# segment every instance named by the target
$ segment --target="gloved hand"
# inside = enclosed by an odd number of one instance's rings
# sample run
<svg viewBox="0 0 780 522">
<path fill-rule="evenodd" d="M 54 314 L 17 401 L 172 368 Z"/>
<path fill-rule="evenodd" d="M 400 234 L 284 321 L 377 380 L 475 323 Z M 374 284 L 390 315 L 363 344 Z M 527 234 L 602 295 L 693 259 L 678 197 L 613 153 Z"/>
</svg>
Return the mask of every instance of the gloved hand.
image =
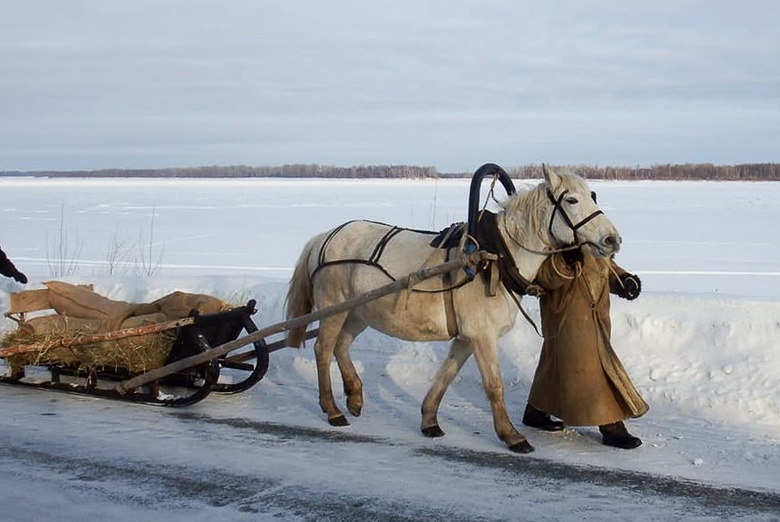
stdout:
<svg viewBox="0 0 780 522">
<path fill-rule="evenodd" d="M 526 294 L 533 297 L 540 297 L 545 294 L 544 289 L 540 286 L 534 283 L 532 283 L 526 287 Z"/>
<path fill-rule="evenodd" d="M 25 274 L 17 270 L 13 275 L 12 277 L 18 282 L 22 284 L 26 284 L 28 281 L 28 279 Z"/>
<path fill-rule="evenodd" d="M 577 247 L 579 248 L 564 251 L 561 253 L 564 260 L 571 268 L 577 263 L 583 263 L 583 258 L 582 247 Z"/>
<path fill-rule="evenodd" d="M 628 273 L 623 273 L 620 277 L 620 287 L 618 290 L 617 295 L 628 300 L 632 300 L 637 298 L 641 292 L 641 279 L 636 275 Z"/>
</svg>

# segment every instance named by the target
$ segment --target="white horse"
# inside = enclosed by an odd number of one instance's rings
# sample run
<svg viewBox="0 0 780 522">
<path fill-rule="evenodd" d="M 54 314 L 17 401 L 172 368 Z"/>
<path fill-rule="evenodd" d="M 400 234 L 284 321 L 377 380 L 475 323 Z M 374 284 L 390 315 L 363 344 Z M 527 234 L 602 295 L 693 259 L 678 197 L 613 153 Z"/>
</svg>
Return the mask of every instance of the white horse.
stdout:
<svg viewBox="0 0 780 522">
<path fill-rule="evenodd" d="M 513 452 L 533 452 L 533 448 L 511 422 L 506 409 L 496 341 L 513 326 L 519 310 L 506 285 L 491 284 L 490 277 L 479 276 L 469 283 L 462 271 L 419 283 L 417 287 L 384 297 L 336 315 L 321 319 L 315 347 L 320 405 L 332 426 L 349 425 L 333 396 L 329 365 L 334 355 L 342 376 L 347 408 L 352 415 L 360 416 L 363 404 L 362 383 L 351 360 L 349 350 L 356 337 L 369 326 L 393 337 L 414 341 L 453 340 L 449 352 L 423 402 L 421 430 L 428 437 L 444 436 L 437 420 L 439 405 L 447 389 L 467 359 L 474 355 L 492 411 L 495 431 Z M 296 265 L 287 296 L 287 318 L 291 319 L 354 298 L 426 266 L 439 264 L 447 261 L 448 251 L 429 246 L 434 233 L 399 228 L 368 221 L 352 221 L 312 238 L 305 246 Z M 544 167 L 545 180 L 532 189 L 516 193 L 501 204 L 502 208 L 491 221 L 494 235 L 505 248 L 501 253 L 505 267 L 516 268 L 515 279 L 526 284 L 533 280 L 542 263 L 551 252 L 574 245 L 589 245 L 596 255 L 609 256 L 619 251 L 621 239 L 614 225 L 598 208 L 585 181 L 578 176 L 558 173 Z M 287 332 L 288 346 L 301 346 L 305 338 L 305 326 Z"/>
</svg>

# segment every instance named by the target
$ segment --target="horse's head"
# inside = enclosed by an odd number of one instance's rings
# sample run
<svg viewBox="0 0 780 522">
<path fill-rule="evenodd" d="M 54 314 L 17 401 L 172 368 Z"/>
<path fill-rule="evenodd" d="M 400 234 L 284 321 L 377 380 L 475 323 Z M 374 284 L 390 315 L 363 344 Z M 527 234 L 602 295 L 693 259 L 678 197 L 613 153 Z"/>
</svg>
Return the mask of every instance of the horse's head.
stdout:
<svg viewBox="0 0 780 522">
<path fill-rule="evenodd" d="M 583 178 L 576 175 L 557 173 L 543 164 L 545 182 L 537 189 L 546 191 L 547 200 L 551 208 L 548 227 L 548 239 L 555 247 L 560 248 L 575 245 L 590 246 L 594 255 L 607 257 L 618 252 L 622 240 L 615 226 L 598 207 L 595 196 Z"/>
</svg>

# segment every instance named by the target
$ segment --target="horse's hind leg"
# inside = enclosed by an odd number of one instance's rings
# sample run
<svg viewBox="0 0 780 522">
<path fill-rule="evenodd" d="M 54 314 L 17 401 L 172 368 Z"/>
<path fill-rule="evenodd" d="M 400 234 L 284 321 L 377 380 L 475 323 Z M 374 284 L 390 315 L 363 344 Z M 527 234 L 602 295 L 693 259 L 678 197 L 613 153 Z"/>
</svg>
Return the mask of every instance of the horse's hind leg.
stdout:
<svg viewBox="0 0 780 522">
<path fill-rule="evenodd" d="M 448 357 L 442 364 L 422 404 L 421 411 L 422 415 L 421 430 L 423 434 L 429 437 L 440 437 L 445 434 L 438 424 L 437 416 L 440 404 L 448 388 L 466 361 L 472 353 L 470 345 L 455 338 L 451 345 Z"/>
<path fill-rule="evenodd" d="M 355 416 L 361 415 L 364 400 L 363 395 L 363 387 L 362 382 L 355 368 L 351 358 L 349 350 L 356 337 L 366 329 L 366 324 L 361 320 L 353 315 L 350 315 L 345 322 L 340 332 L 336 343 L 334 352 L 340 371 L 342 378 L 347 407 L 350 413 Z"/>
<path fill-rule="evenodd" d="M 340 314 L 321 319 L 319 323 L 319 330 L 317 340 L 314 347 L 317 369 L 319 396 L 319 403 L 322 410 L 327 415 L 329 423 L 334 426 L 346 426 L 350 424 L 337 405 L 333 393 L 330 372 L 330 368 L 335 346 L 348 313 Z"/>
</svg>

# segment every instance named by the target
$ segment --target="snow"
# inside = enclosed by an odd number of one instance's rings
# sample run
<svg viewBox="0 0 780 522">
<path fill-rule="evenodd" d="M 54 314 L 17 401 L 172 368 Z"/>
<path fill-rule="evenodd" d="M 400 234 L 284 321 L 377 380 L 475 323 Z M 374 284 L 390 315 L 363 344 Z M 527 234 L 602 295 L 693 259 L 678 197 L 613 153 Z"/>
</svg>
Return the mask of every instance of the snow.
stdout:
<svg viewBox="0 0 780 522">
<path fill-rule="evenodd" d="M 0 387 L 0 503 L 3 520 L 131 520 L 161 515 L 170 520 L 420 520 L 574 520 L 620 516 L 635 520 L 710 519 L 778 520 L 780 507 L 780 249 L 771 228 L 780 219 L 780 183 L 609 181 L 591 183 L 603 208 L 625 238 L 617 262 L 642 276 L 643 294 L 634 302 L 612 299 L 613 344 L 651 410 L 646 416 L 626 423 L 645 443 L 634 451 L 603 447 L 596 428 L 569 428 L 563 433 L 542 433 L 519 423 L 542 342 L 523 319 L 499 342 L 509 415 L 537 449 L 530 455 L 512 455 L 493 433 L 491 415 L 474 362 L 469 361 L 443 400 L 440 418 L 446 437 L 426 440 L 419 432 L 419 407 L 428 385 L 446 351 L 446 343 L 410 343 L 366 331 L 351 350 L 365 385 L 366 407 L 348 428 L 330 428 L 319 409 L 312 349 L 274 351 L 267 376 L 251 390 L 231 397 L 213 394 L 199 404 L 183 409 L 168 409 L 6 386 Z M 50 279 L 94 284 L 96 291 L 111 298 L 144 302 L 177 290 L 207 293 L 240 304 L 251 298 L 258 300 L 255 322 L 261 327 L 282 320 L 287 280 L 301 247 L 311 236 L 349 219 L 366 218 L 413 228 L 438 229 L 465 218 L 469 180 L 200 180 L 113 180 L 0 178 L 1 246 L 31 280 L 25 287 L 0 277 L 0 310 L 8 309 L 9 292 L 37 288 Z M 537 301 L 529 297 L 523 304 L 538 321 Z M 15 328 L 12 320 L 1 319 L 0 334 Z M 64 251 L 66 264 L 53 261 Z"/>
</svg>

